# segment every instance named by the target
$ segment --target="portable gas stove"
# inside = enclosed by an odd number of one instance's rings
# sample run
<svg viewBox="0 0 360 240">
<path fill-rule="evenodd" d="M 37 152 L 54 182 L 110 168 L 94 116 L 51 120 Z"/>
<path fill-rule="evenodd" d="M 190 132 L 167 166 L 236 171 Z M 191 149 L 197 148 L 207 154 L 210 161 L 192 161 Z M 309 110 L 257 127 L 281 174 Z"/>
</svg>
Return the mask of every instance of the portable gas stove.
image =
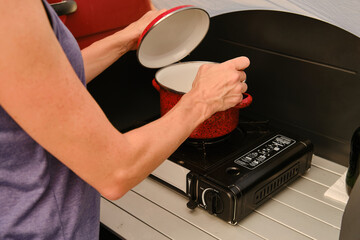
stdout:
<svg viewBox="0 0 360 240">
<path fill-rule="evenodd" d="M 305 173 L 310 166 L 313 147 L 310 141 L 302 141 L 290 134 L 271 128 L 267 122 L 258 122 L 242 121 L 235 130 L 220 139 L 202 140 L 193 140 L 189 139 L 180 146 L 175 153 L 171 155 L 167 161 L 152 173 L 155 177 L 165 183 L 178 189 L 189 198 L 188 207 L 194 209 L 198 206 L 232 224 L 236 223 L 265 201 L 300 175 Z M 191 87 L 198 68 L 202 63 L 177 63 L 190 53 L 204 38 L 209 28 L 210 20 L 208 13 L 204 10 L 187 5 L 173 8 L 156 18 L 144 31 L 139 41 L 137 56 L 142 65 L 149 68 L 162 68 L 157 73 L 153 82 L 154 87 L 160 92 L 160 111 L 163 115 L 169 109 L 163 108 L 163 102 L 172 107 L 181 96 L 179 92 L 186 93 Z M 180 81 L 176 76 L 182 73 L 181 86 L 172 82 Z M 175 29 L 182 29 L 174 34 L 169 34 Z"/>
<path fill-rule="evenodd" d="M 310 168 L 313 150 L 313 145 L 309 140 L 301 139 L 294 135 L 270 126 L 269 121 L 244 121 L 240 119 L 238 127 L 228 135 L 219 139 L 203 140 L 187 140 L 160 166 L 151 174 L 154 178 L 186 195 L 189 199 L 187 206 L 192 209 L 200 207 L 212 214 L 232 224 L 236 224 L 242 219 L 263 203 L 304 173 Z"/>
</svg>

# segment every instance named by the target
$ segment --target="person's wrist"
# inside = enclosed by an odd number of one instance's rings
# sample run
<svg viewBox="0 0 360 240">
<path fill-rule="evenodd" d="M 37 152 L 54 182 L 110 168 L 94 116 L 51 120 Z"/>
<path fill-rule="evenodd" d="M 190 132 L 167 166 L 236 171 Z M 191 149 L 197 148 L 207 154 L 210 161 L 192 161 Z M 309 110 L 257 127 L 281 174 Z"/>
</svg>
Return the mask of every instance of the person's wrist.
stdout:
<svg viewBox="0 0 360 240">
<path fill-rule="evenodd" d="M 109 36 L 112 42 L 111 44 L 112 46 L 111 48 L 115 50 L 119 56 L 121 56 L 125 53 L 131 50 L 136 50 L 137 44 L 139 37 L 140 36 L 138 32 L 129 25 L 129 26 L 117 32 L 110 36 Z"/>
<path fill-rule="evenodd" d="M 131 24 L 124 29 L 124 34 L 125 34 L 128 41 L 127 47 L 128 45 L 128 50 L 136 50 L 137 48 L 137 44 L 140 37 L 142 33 L 142 31 L 138 29 L 134 23 L 132 24 Z"/>
<path fill-rule="evenodd" d="M 190 91 L 190 92 L 186 94 L 181 98 L 180 102 L 187 108 L 187 112 L 194 115 L 199 124 L 201 123 L 210 117 L 213 113 L 212 109 L 207 102 L 203 101 L 201 101 L 201 97 L 196 95 L 196 93 L 192 91 Z"/>
</svg>

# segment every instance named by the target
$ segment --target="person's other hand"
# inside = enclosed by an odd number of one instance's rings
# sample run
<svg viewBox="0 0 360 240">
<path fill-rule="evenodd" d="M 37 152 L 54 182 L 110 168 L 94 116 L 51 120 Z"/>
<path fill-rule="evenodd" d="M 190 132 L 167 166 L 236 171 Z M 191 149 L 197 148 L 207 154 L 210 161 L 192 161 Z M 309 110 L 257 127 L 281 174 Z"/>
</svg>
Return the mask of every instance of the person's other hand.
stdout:
<svg viewBox="0 0 360 240">
<path fill-rule="evenodd" d="M 155 9 L 149 11 L 141 17 L 141 18 L 129 25 L 126 29 L 133 34 L 134 38 L 134 39 L 131 43 L 130 50 L 136 50 L 137 48 L 138 39 L 139 39 L 142 34 L 144 30 L 151 22 L 153 20 L 158 16 L 166 11 L 166 9 L 159 10 Z"/>
</svg>

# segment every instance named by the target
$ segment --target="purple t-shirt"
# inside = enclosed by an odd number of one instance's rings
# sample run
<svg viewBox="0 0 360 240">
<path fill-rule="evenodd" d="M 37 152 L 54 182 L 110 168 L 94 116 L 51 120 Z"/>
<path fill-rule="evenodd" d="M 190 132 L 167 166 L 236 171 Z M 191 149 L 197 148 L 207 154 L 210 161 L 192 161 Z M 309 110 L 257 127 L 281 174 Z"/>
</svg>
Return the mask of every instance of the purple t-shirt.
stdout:
<svg viewBox="0 0 360 240">
<path fill-rule="evenodd" d="M 62 239 L 80 239 L 89 240 L 98 239 L 99 233 L 99 220 L 100 194 L 44 149 L 36 142 L 8 115 L 0 105 L 0 240 L 15 239 L 49 239 L 53 240 Z M 85 84 L 84 69 L 81 53 L 76 41 L 68 30 L 59 19 L 56 14 L 46 1 L 43 2 L 55 34 L 69 60 L 81 81 Z"/>
</svg>

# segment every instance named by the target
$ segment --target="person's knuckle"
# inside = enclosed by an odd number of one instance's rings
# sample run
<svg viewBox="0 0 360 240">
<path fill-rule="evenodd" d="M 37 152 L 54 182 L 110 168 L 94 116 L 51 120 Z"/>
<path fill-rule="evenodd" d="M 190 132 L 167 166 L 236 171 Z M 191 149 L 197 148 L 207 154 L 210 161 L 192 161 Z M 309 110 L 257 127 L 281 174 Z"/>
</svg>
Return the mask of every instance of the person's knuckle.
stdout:
<svg viewBox="0 0 360 240">
<path fill-rule="evenodd" d="M 199 68 L 199 72 L 203 72 L 208 70 L 210 68 L 210 64 L 202 64 Z"/>
</svg>

